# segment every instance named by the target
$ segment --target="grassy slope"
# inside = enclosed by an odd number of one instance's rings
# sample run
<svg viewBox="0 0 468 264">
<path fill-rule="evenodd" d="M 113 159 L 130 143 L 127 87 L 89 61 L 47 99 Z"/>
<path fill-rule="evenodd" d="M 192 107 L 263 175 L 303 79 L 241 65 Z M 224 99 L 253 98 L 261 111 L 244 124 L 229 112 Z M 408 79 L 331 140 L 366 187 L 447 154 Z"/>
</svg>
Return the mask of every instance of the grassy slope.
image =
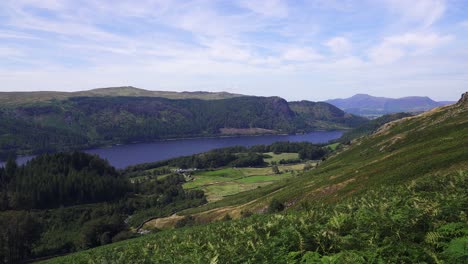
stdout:
<svg viewBox="0 0 468 264">
<path fill-rule="evenodd" d="M 278 182 L 279 190 L 272 195 L 258 194 L 256 202 L 242 206 L 243 210 L 262 211 L 269 201 L 274 197 L 296 206 L 301 201 L 316 200 L 333 201 L 375 186 L 379 186 L 383 184 L 396 184 L 405 182 L 430 173 L 468 169 L 468 153 L 464 146 L 468 146 L 468 107 L 459 105 L 440 108 L 419 116 L 390 123 L 379 132 L 362 140 L 323 163 L 318 169 L 303 176 L 295 178 L 283 189 Z M 243 198 L 238 201 L 232 196 L 230 202 L 222 205 L 237 205 L 242 204 Z"/>
<path fill-rule="evenodd" d="M 442 173 L 459 169 L 468 169 L 468 152 L 464 146 L 468 146 L 468 113 L 467 106 L 454 105 L 436 109 L 421 115 L 390 123 L 385 126 L 377 133 L 369 137 L 364 138 L 330 158 L 317 169 L 302 176 L 293 178 L 278 182 L 263 188 L 232 196 L 227 199 L 182 212 L 182 214 L 195 214 L 203 223 L 214 219 L 219 219 L 228 212 L 233 216 L 239 216 L 241 211 L 263 212 L 273 197 L 287 203 L 292 207 L 296 207 L 303 201 L 317 201 L 333 202 L 346 197 L 380 185 L 402 183 L 430 173 Z"/>
<path fill-rule="evenodd" d="M 422 115 L 390 123 L 382 128 L 378 133 L 362 139 L 325 162 L 317 169 L 302 176 L 281 181 L 260 189 L 232 196 L 228 199 L 186 212 L 193 214 L 200 223 L 220 218 L 227 213 L 235 217 L 242 211 L 260 212 L 265 210 L 267 205 L 272 198 L 278 199 L 291 208 L 303 208 L 314 207 L 323 202 L 332 209 L 318 209 L 323 218 L 307 215 L 315 211 L 308 211 L 305 216 L 292 212 L 283 217 L 271 216 L 261 216 L 236 222 L 220 223 L 199 227 L 173 231 L 166 231 L 160 234 L 76 254 L 63 259 L 58 259 L 55 263 L 75 261 L 82 263 L 92 259 L 110 259 L 121 262 L 127 258 L 135 257 L 139 260 L 163 258 L 172 258 L 175 262 L 192 258 L 192 263 L 197 256 L 208 262 L 215 258 L 225 259 L 236 255 L 236 250 L 243 250 L 239 261 L 265 261 L 269 254 L 279 254 L 277 260 L 286 261 L 280 257 L 292 251 L 299 251 L 301 257 L 305 250 L 314 250 L 318 248 L 304 249 L 300 244 L 285 248 L 293 238 L 284 236 L 291 227 L 304 225 L 308 226 L 307 230 L 297 230 L 295 240 L 301 243 L 317 243 L 312 236 L 326 235 L 330 230 L 323 230 L 327 222 L 331 225 L 343 225 L 347 221 L 333 218 L 343 212 L 348 219 L 355 219 L 354 214 L 371 219 L 364 220 L 362 227 L 369 226 L 376 221 L 395 221 L 383 228 L 391 231 L 390 238 L 414 231 L 418 226 L 412 219 L 424 218 L 432 226 L 423 232 L 434 231 L 446 222 L 437 219 L 438 215 L 425 216 L 420 207 L 411 207 L 396 217 L 403 217 L 401 221 L 383 214 L 388 208 L 397 210 L 409 200 L 422 201 L 415 198 L 420 194 L 410 190 L 421 184 L 417 189 L 424 198 L 424 206 L 439 206 L 442 202 L 453 203 L 449 209 L 455 212 L 461 208 L 466 208 L 466 173 L 461 173 L 459 178 L 446 178 L 445 175 L 468 169 L 468 153 L 466 149 L 468 142 L 468 106 L 460 104 L 436 109 Z M 353 226 L 352 231 L 361 236 L 371 236 L 351 243 L 349 248 L 383 239 L 379 237 L 373 238 L 370 233 Z M 343 242 L 343 238 L 320 248 L 322 254 L 333 254 L 333 245 Z M 362 200 L 372 196 L 377 202 L 368 204 Z M 466 212 L 453 217 L 453 221 L 461 221 Z M 309 218 L 312 223 L 323 221 L 323 226 L 307 225 Z M 421 243 L 409 243 L 408 247 L 426 246 Z M 171 255 L 158 254 L 164 250 L 175 253 Z M 368 255 L 355 262 L 366 262 Z M 397 252 L 387 252 L 390 259 L 392 254 L 398 256 Z M 381 212 L 377 219 L 372 220 L 373 215 Z M 332 232 L 329 236 L 336 236 L 336 229 Z M 205 253 L 196 256 L 197 250 Z M 226 244 L 233 245 L 228 251 Z M 404 231 L 403 223 L 409 225 Z M 408 187 L 398 187 L 405 183 Z M 419 184 L 411 183 L 416 179 Z M 289 219 L 286 223 L 280 219 Z M 265 232 L 258 233 L 264 227 Z M 303 235 L 309 237 L 304 241 Z M 276 227 L 275 231 L 269 229 Z"/>
<path fill-rule="evenodd" d="M 333 205 L 317 205 L 283 215 L 277 214 L 259 215 L 236 221 L 219 222 L 206 225 L 166 231 L 101 247 L 48 261 L 48 263 L 417 263 L 465 263 L 468 257 L 463 247 L 468 243 L 468 228 L 466 215 L 468 176 L 467 172 L 456 175 L 433 178 L 425 176 L 404 186 L 387 186 L 367 192 L 365 196 L 348 199 Z"/>
<path fill-rule="evenodd" d="M 292 173 L 287 172 L 277 175 L 274 174 L 271 167 L 266 167 L 264 168 L 228 168 L 211 171 L 206 171 L 195 173 L 193 176 L 193 180 L 188 182 L 183 185 L 185 189 L 200 189 L 204 191 L 207 196 L 208 201 L 212 202 L 220 200 L 227 196 L 233 195 L 242 192 L 265 186 L 272 183 L 292 176 Z M 281 172 L 293 169 L 291 165 L 287 165 L 278 167 Z M 289 156 L 293 156 L 297 157 L 298 153 L 285 153 Z M 297 164 L 294 169 L 302 169 L 301 165 Z"/>
<path fill-rule="evenodd" d="M 272 152 L 268 152 L 270 153 L 264 153 L 270 156 L 272 157 L 270 158 L 266 158 L 265 161 L 266 162 L 270 164 L 273 162 L 278 162 L 283 159 L 286 160 L 299 159 L 299 154 L 297 153 L 282 153 L 276 154 Z"/>
</svg>

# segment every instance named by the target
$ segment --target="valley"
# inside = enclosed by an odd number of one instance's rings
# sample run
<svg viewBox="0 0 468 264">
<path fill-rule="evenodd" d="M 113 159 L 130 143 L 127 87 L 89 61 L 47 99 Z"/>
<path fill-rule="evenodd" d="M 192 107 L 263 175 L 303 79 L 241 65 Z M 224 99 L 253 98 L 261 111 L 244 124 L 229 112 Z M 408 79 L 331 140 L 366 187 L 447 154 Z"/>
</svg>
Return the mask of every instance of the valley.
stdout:
<svg viewBox="0 0 468 264">
<path fill-rule="evenodd" d="M 361 138 L 341 147 L 329 156 L 316 168 L 249 191 L 230 195 L 228 199 L 213 200 L 205 205 L 183 210 L 174 215 L 147 223 L 148 228 L 156 228 L 156 234 L 114 244 L 51 261 L 51 263 L 72 262 L 84 263 L 91 259 L 121 262 L 130 259 L 153 262 L 182 261 L 208 262 L 213 261 L 245 262 L 272 261 L 276 262 L 327 261 L 365 263 L 375 260 L 390 262 L 401 260 L 409 262 L 442 260 L 448 263 L 458 263 L 467 257 L 462 248 L 466 241 L 466 187 L 468 168 L 468 153 L 463 146 L 468 144 L 467 93 L 457 104 L 435 109 L 423 114 L 396 120 L 385 124 L 372 134 Z M 190 188 L 203 188 L 213 184 L 249 178 L 248 170 L 231 168 L 200 173 L 187 183 Z M 142 170 L 150 169 L 157 164 L 128 170 L 136 175 Z M 171 226 L 184 227 L 173 230 L 157 231 Z M 188 165 L 198 160 L 178 160 Z M 285 151 L 282 156 L 295 157 L 291 152 Z M 269 163 L 279 157 L 271 156 Z M 261 174 L 253 169 L 252 174 Z"/>
<path fill-rule="evenodd" d="M 148 0 L 142 1 L 0 0 L 0 264 L 170 264 L 468 264 L 468 0 L 287 1 L 283 0 Z"/>
</svg>

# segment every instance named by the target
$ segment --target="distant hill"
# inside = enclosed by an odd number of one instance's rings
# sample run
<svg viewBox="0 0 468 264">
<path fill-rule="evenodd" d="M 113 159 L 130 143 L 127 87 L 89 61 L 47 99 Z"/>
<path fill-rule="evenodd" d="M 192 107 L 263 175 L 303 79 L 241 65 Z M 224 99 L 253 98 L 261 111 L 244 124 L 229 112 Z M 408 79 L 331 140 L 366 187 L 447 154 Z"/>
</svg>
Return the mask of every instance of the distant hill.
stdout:
<svg viewBox="0 0 468 264">
<path fill-rule="evenodd" d="M 447 101 L 441 102 L 437 102 L 427 97 L 420 97 L 416 96 L 399 98 L 397 99 L 382 97 L 376 97 L 365 94 L 357 94 L 349 98 L 343 99 L 336 99 L 325 101 L 349 113 L 360 115 L 381 115 L 400 112 L 421 112 L 445 105 L 455 103 Z"/>
<path fill-rule="evenodd" d="M 85 91 L 73 92 L 40 91 L 36 92 L 0 92 L 0 105 L 8 105 L 23 104 L 48 101 L 55 99 L 58 100 L 63 100 L 74 97 L 81 97 L 85 96 L 87 97 L 118 96 L 147 97 L 159 97 L 171 99 L 191 99 L 214 100 L 231 98 L 244 96 L 239 94 L 234 94 L 226 92 L 208 92 L 200 91 L 190 92 L 154 91 L 137 88 L 130 86 L 125 86 L 121 87 L 99 88 Z"/>
<path fill-rule="evenodd" d="M 201 98 L 214 97 L 218 100 L 203 100 L 187 98 L 181 99 L 170 99 L 153 96 L 142 96 L 146 94 L 155 95 L 159 93 L 133 88 L 108 88 L 68 94 L 63 98 L 50 99 L 50 94 L 33 98 L 29 92 L 24 98 L 16 93 L 3 93 L 4 98 L 16 96 L 16 105 L 12 102 L 0 104 L 0 158 L 10 152 L 25 154 L 81 149 L 112 144 L 143 142 L 173 138 L 214 136 L 230 134 L 256 134 L 299 133 L 317 130 L 347 129 L 366 123 L 366 119 L 348 114 L 327 103 L 302 102 L 289 104 L 286 100 L 276 97 L 235 96 L 231 94 L 216 94 L 201 92 L 184 94 L 188 96 L 197 96 Z M 180 96 L 185 93 L 174 93 L 170 96 Z M 220 96 L 234 97 L 221 100 Z"/>
</svg>

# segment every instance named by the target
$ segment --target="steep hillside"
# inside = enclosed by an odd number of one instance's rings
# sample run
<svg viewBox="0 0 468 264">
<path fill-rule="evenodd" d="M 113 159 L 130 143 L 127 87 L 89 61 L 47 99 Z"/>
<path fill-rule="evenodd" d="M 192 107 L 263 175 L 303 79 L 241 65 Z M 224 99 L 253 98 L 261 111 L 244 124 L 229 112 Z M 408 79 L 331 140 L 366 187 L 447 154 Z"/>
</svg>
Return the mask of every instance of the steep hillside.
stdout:
<svg viewBox="0 0 468 264">
<path fill-rule="evenodd" d="M 380 115 L 399 112 L 420 112 L 425 111 L 448 104 L 450 102 L 437 102 L 427 97 L 419 97 L 415 96 L 411 97 L 405 97 L 396 99 L 381 97 L 376 97 L 365 94 L 358 94 L 349 98 L 343 99 L 339 99 L 327 100 L 327 102 L 349 113 L 361 115 Z"/>
<path fill-rule="evenodd" d="M 439 108 L 417 116 L 404 118 L 384 125 L 375 133 L 358 141 L 321 164 L 317 169 L 268 187 L 230 197 L 228 200 L 185 211 L 185 223 L 205 223 L 209 221 L 241 217 L 252 213 L 279 212 L 284 206 L 288 211 L 284 214 L 255 215 L 249 218 L 175 230 L 168 230 L 152 235 L 52 260 L 51 263 L 82 263 L 106 261 L 124 263 L 129 261 L 195 263 L 364 263 L 463 263 L 467 260 L 466 245 L 468 241 L 467 223 L 468 153 L 468 92 L 456 105 Z"/>
<path fill-rule="evenodd" d="M 215 100 L 181 99 L 176 100 L 156 97 L 114 96 L 96 96 L 94 97 L 73 97 L 63 100 L 56 100 L 9 106 L 0 106 L 0 122 L 4 125 L 0 126 L 0 159 L 11 151 L 21 154 L 63 150 L 73 150 L 118 143 L 143 142 L 169 138 L 214 136 L 227 134 L 284 133 L 305 132 L 318 129 L 332 129 L 353 127 L 363 123 L 365 119 L 349 116 L 332 106 L 322 109 L 311 108 L 307 114 L 299 114 L 293 111 L 284 99 L 277 97 L 239 97 Z M 338 115 L 327 111 L 339 111 Z M 314 111 L 320 111 L 320 114 L 313 115 Z"/>
<path fill-rule="evenodd" d="M 346 113 L 338 108 L 329 103 L 321 102 L 301 101 L 296 102 L 290 102 L 289 104 L 291 108 L 306 125 L 319 128 L 324 126 L 324 124 L 328 124 L 333 127 L 339 128 L 354 127 L 357 125 L 362 124 L 367 122 L 367 120 L 361 117 Z"/>
<path fill-rule="evenodd" d="M 157 97 L 172 99 L 192 99 L 213 100 L 240 97 L 244 95 L 234 94 L 223 92 L 182 92 L 160 91 L 154 91 L 146 90 L 129 86 L 125 86 L 123 87 L 119 87 L 99 88 L 86 91 L 72 92 L 39 91 L 37 92 L 0 92 L 0 105 L 14 105 L 32 103 L 43 102 L 53 100 L 62 100 L 74 97 L 79 97 L 114 96 Z"/>
<path fill-rule="evenodd" d="M 381 116 L 351 130 L 344 133 L 341 138 L 336 141 L 344 143 L 366 135 L 372 134 L 374 132 L 380 127 L 385 124 L 403 118 L 413 116 L 408 113 L 396 113 L 392 114 L 389 114 Z"/>
</svg>

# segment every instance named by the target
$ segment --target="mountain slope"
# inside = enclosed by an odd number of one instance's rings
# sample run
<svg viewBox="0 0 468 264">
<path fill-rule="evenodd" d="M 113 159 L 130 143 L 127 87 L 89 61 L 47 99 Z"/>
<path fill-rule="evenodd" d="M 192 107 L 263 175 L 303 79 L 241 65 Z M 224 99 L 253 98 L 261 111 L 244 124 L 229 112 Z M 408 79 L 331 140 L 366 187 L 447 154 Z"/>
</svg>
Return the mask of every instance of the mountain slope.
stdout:
<svg viewBox="0 0 468 264">
<path fill-rule="evenodd" d="M 86 263 L 92 261 L 126 262 L 131 261 L 152 262 L 247 263 L 413 263 L 417 262 L 434 263 L 463 263 L 468 257 L 465 249 L 468 238 L 466 219 L 468 176 L 468 154 L 465 147 L 468 143 L 468 92 L 456 105 L 439 108 L 417 116 L 404 118 L 384 125 L 373 135 L 363 138 L 329 159 L 316 169 L 296 178 L 280 183 L 266 193 L 261 189 L 232 197 L 220 207 L 205 211 L 206 207 L 188 211 L 197 223 L 203 223 L 216 219 L 220 220 L 227 214 L 235 218 L 248 211 L 261 213 L 271 209 L 273 204 L 281 203 L 289 209 L 286 214 L 260 215 L 241 220 L 215 223 L 203 226 L 172 230 L 91 250 L 50 261 L 53 263 Z M 246 202 L 241 196 L 247 196 L 251 199 Z"/>
<path fill-rule="evenodd" d="M 447 104 L 448 102 L 439 103 L 427 97 L 419 97 L 415 96 L 411 97 L 405 97 L 396 99 L 381 97 L 376 97 L 364 94 L 358 94 L 349 98 L 343 99 L 337 99 L 327 100 L 326 102 L 330 103 L 347 112 L 362 115 L 379 115 L 400 112 L 420 112 L 425 111 Z"/>
<path fill-rule="evenodd" d="M 24 104 L 0 106 L 0 122 L 5 125 L 0 127 L 0 157 L 14 151 L 21 154 L 46 152 L 61 150 L 73 150 L 118 143 L 145 142 L 161 139 L 187 137 L 213 136 L 236 133 L 282 133 L 305 132 L 318 129 L 343 129 L 356 126 L 365 122 L 363 118 L 350 116 L 333 106 L 321 103 L 327 106 L 320 114 L 313 115 L 316 109 L 309 109 L 307 115 L 294 112 L 283 98 L 275 97 L 252 97 L 246 96 L 215 100 L 183 99 L 169 99 L 157 97 L 123 96 L 95 96 L 93 97 L 73 97 L 63 100 L 56 100 Z M 109 92 L 109 90 L 99 90 L 98 92 Z"/>
<path fill-rule="evenodd" d="M 39 91 L 37 92 L 0 92 L 0 105 L 15 105 L 32 103 L 43 102 L 53 100 L 63 100 L 74 97 L 83 97 L 112 96 L 156 97 L 159 97 L 171 99 L 191 99 L 214 100 L 239 97 L 244 96 L 239 94 L 233 94 L 225 92 L 182 92 L 160 91 L 153 91 L 141 89 L 130 86 L 121 87 L 99 88 L 86 91 L 72 92 Z"/>
<path fill-rule="evenodd" d="M 354 127 L 357 125 L 362 124 L 367 122 L 367 120 L 361 117 L 346 113 L 338 108 L 328 103 L 322 102 L 300 101 L 295 102 L 288 102 L 291 108 L 305 124 L 307 126 L 317 127 L 320 128 L 321 124 L 326 123 L 334 124 L 336 128 L 340 128 L 339 125 L 341 125 L 341 128 L 346 127 Z"/>
<path fill-rule="evenodd" d="M 468 146 L 468 92 L 457 104 L 438 108 L 416 116 L 403 118 L 386 124 L 375 133 L 369 136 L 362 138 L 321 164 L 319 168 L 287 183 L 279 183 L 271 189 L 278 188 L 274 193 L 265 195 L 264 190 L 258 190 L 259 196 L 250 195 L 256 199 L 254 203 L 248 203 L 241 197 L 232 197 L 222 205 L 236 206 L 237 214 L 242 210 L 263 211 L 272 198 L 276 198 L 294 207 L 299 205 L 301 201 L 334 201 L 363 191 L 382 184 L 395 184 L 407 182 L 427 174 L 444 174 L 448 172 L 455 172 L 460 169 L 468 170 L 468 153 L 465 146 Z M 214 208 L 216 205 L 208 205 L 207 208 Z M 208 219 L 210 214 L 205 214 Z M 197 212 L 193 210 L 187 213 Z"/>
<path fill-rule="evenodd" d="M 390 122 L 407 117 L 413 116 L 408 113 L 395 113 L 393 114 L 387 114 L 372 120 L 364 124 L 344 133 L 338 141 L 344 143 L 366 135 L 372 134 L 374 132 L 383 125 Z"/>
</svg>

